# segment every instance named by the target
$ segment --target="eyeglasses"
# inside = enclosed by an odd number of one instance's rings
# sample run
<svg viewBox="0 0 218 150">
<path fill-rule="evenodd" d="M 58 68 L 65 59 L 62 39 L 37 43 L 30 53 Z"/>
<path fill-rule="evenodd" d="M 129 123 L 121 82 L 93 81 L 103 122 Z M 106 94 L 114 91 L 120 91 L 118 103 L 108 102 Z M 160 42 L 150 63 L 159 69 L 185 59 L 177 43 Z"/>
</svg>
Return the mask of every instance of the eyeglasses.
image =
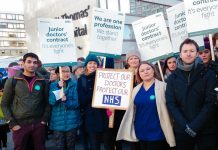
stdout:
<svg viewBox="0 0 218 150">
<path fill-rule="evenodd" d="M 199 53 L 201 56 L 204 52 L 206 54 L 210 53 L 210 50 L 203 50 L 205 51 L 200 51 Z"/>
<path fill-rule="evenodd" d="M 62 70 L 62 73 L 70 73 L 70 71 L 66 70 Z"/>
</svg>

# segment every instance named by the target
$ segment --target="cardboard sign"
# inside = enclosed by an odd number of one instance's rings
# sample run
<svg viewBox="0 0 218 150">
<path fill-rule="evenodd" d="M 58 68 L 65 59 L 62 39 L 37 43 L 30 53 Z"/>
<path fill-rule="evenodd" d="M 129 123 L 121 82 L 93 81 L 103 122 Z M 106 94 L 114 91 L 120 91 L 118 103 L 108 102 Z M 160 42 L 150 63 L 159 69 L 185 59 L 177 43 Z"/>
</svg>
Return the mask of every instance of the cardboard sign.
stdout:
<svg viewBox="0 0 218 150">
<path fill-rule="evenodd" d="M 133 22 L 133 27 L 138 47 L 139 51 L 140 51 L 142 60 L 145 61 L 152 61 L 167 57 L 172 54 L 172 47 L 168 33 L 163 15 L 163 13 L 159 13 L 155 14 L 139 20 L 135 22 Z"/>
<path fill-rule="evenodd" d="M 122 50 L 123 38 L 124 24 L 125 14 L 120 12 L 114 12 L 114 11 L 97 8 L 93 8 L 93 14 L 91 26 L 91 44 L 90 51 L 96 53 L 98 54 L 96 55 L 101 55 L 106 56 L 103 54 L 109 54 L 110 56 L 117 55 L 121 55 Z"/>
<path fill-rule="evenodd" d="M 185 10 L 187 21 L 187 30 L 190 37 L 193 36 L 204 35 L 217 32 L 218 30 L 218 21 L 216 21 L 218 17 L 218 1 L 216 0 L 184 0 Z"/>
<path fill-rule="evenodd" d="M 131 97 L 133 86 L 133 72 L 128 70 L 118 69 L 97 69 L 96 74 L 95 82 L 94 91 L 92 102 L 92 107 L 99 108 L 107 108 L 125 110 L 128 108 Z"/>
<path fill-rule="evenodd" d="M 167 13 L 169 26 L 171 38 L 173 48 L 173 52 L 176 53 L 180 52 L 179 51 L 180 44 L 187 38 L 188 38 L 187 28 L 186 19 L 185 11 L 184 7 L 184 3 L 180 3 L 176 5 L 167 9 L 166 11 Z"/>
<path fill-rule="evenodd" d="M 73 24 L 71 20 L 55 19 L 46 19 L 40 18 L 42 19 L 38 19 L 38 29 L 40 44 L 40 54 L 43 64 L 48 65 L 69 65 L 73 62 L 76 62 L 77 57 L 76 53 L 76 49 L 74 37 L 74 33 L 72 29 L 73 28 Z"/>
</svg>

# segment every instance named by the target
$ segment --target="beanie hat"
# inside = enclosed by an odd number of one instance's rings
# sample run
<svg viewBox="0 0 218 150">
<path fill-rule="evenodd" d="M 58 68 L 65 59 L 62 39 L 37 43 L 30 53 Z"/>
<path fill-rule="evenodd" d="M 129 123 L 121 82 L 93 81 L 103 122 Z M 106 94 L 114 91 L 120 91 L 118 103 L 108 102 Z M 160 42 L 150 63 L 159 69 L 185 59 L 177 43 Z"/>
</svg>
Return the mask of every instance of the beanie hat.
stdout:
<svg viewBox="0 0 218 150">
<path fill-rule="evenodd" d="M 92 54 L 90 54 L 86 57 L 84 66 L 87 66 L 88 62 L 91 61 L 95 61 L 97 64 L 98 67 L 100 65 L 99 62 L 98 58 L 94 55 Z"/>
<path fill-rule="evenodd" d="M 84 67 L 83 63 L 78 63 L 77 65 L 72 68 L 72 72 L 74 75 L 76 71 L 80 68 L 84 68 Z"/>
<path fill-rule="evenodd" d="M 137 50 L 131 50 L 133 51 L 129 51 L 126 55 L 126 61 L 128 61 L 128 60 L 131 56 L 135 56 L 139 58 L 141 61 L 141 55 L 139 51 Z"/>
</svg>

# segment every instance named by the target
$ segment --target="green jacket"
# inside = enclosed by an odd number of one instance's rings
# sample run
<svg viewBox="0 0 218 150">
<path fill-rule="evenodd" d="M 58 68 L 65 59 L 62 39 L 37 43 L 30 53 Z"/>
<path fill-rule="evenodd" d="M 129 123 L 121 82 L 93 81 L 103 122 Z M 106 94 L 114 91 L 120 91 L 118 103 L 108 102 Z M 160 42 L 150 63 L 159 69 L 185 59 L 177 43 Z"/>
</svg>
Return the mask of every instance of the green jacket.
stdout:
<svg viewBox="0 0 218 150">
<path fill-rule="evenodd" d="M 38 122 L 43 121 L 47 122 L 48 119 L 50 115 L 50 107 L 48 101 L 48 84 L 45 80 L 40 74 L 36 73 L 36 75 L 30 84 L 29 84 L 23 76 L 22 72 L 19 72 L 18 74 L 14 76 L 14 79 L 10 78 L 7 80 L 4 88 L 4 92 L 1 106 L 6 120 L 10 121 L 9 124 L 11 128 L 16 125 L 24 125 Z M 16 80 L 16 84 L 14 88 L 13 86 L 13 80 Z"/>
</svg>

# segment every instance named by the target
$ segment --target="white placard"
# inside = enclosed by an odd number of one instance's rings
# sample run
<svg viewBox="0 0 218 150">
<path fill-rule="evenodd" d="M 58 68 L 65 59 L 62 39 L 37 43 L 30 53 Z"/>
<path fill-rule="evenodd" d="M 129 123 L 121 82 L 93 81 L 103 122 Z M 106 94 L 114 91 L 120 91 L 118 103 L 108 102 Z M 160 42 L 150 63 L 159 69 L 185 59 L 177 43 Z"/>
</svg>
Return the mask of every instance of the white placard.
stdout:
<svg viewBox="0 0 218 150">
<path fill-rule="evenodd" d="M 92 107 L 101 108 L 109 108 L 116 109 L 125 110 L 128 108 L 131 97 L 133 86 L 133 72 L 131 71 L 120 69 L 97 69 L 96 74 L 95 82 L 94 91 L 92 102 Z"/>
<path fill-rule="evenodd" d="M 172 47 L 168 33 L 166 26 L 165 19 L 164 21 L 163 13 L 158 13 L 156 14 L 155 14 L 139 20 L 135 22 L 133 22 L 133 27 L 137 43 L 139 50 L 140 51 L 142 60 L 150 60 L 150 61 L 159 59 L 167 55 L 172 53 Z"/>
<path fill-rule="evenodd" d="M 69 63 L 76 62 L 77 57 L 73 29 L 72 31 L 73 25 L 72 20 L 66 19 L 53 19 L 41 18 L 39 19 L 38 20 L 38 31 L 40 43 L 40 54 L 42 61 L 43 64 L 64 64 Z"/>
<path fill-rule="evenodd" d="M 61 89 L 59 90 L 53 91 L 51 92 L 55 95 L 56 101 L 60 100 L 62 98 L 61 95 Z"/>
<path fill-rule="evenodd" d="M 185 12 L 184 5 L 184 3 L 180 3 L 176 5 L 167 9 L 166 11 L 167 13 L 169 26 L 171 38 L 173 48 L 173 52 L 178 54 L 180 45 L 186 38 L 188 38 L 187 28 Z"/>
<path fill-rule="evenodd" d="M 184 0 L 185 9 L 187 21 L 187 29 L 189 36 L 193 36 L 204 35 L 217 32 L 218 30 L 218 21 L 216 21 L 218 17 L 218 1 L 216 0 Z"/>
<path fill-rule="evenodd" d="M 117 55 L 121 55 L 122 51 L 123 38 L 124 24 L 125 15 L 124 13 L 107 10 L 99 8 L 94 8 L 93 10 L 91 28 L 91 44 L 90 51 L 93 52 L 107 54 Z"/>
</svg>

